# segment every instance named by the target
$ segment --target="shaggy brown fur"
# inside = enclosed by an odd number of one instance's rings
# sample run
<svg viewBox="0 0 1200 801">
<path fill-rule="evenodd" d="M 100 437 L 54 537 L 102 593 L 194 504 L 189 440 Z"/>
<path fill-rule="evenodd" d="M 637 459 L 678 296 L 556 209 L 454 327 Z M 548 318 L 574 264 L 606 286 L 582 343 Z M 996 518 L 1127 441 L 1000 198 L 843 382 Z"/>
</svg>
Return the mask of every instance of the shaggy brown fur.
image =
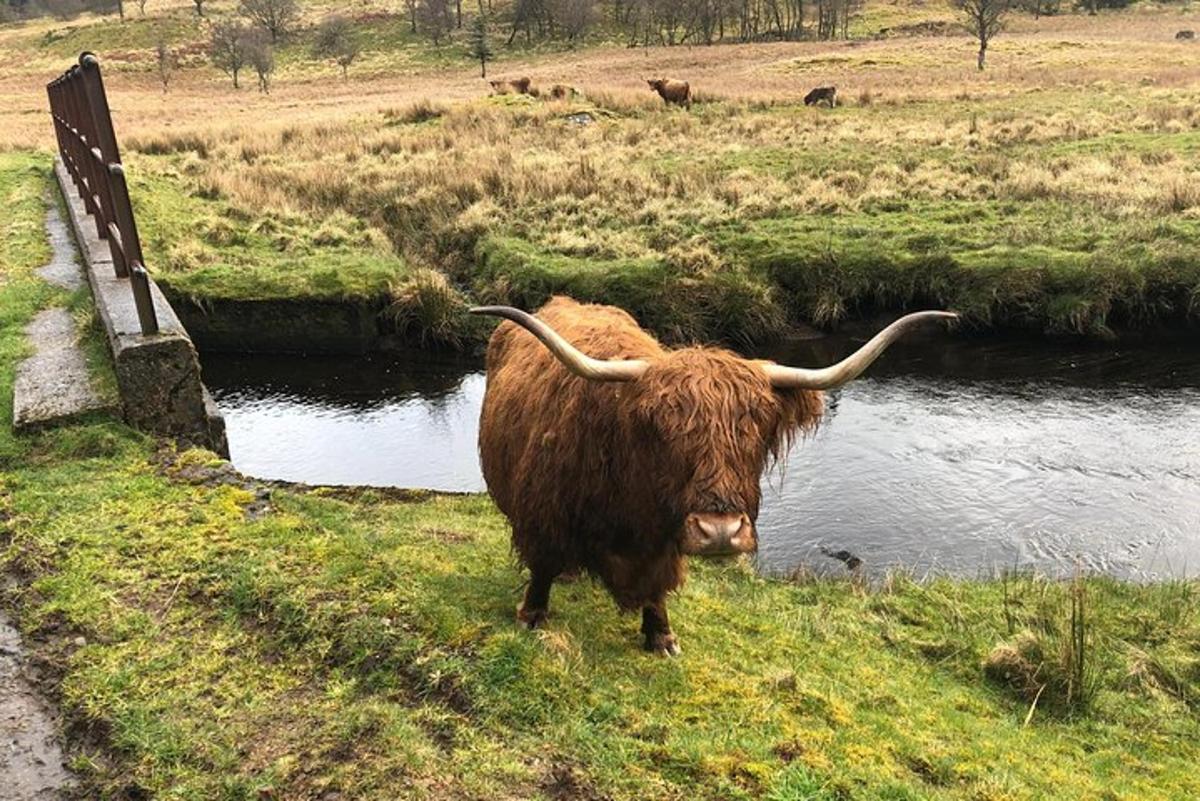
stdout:
<svg viewBox="0 0 1200 801">
<path fill-rule="evenodd" d="M 550 94 L 551 98 L 557 100 L 573 98 L 579 94 L 577 89 L 571 86 L 562 84 L 556 84 L 551 87 Z"/>
<path fill-rule="evenodd" d="M 798 431 L 814 429 L 823 411 L 823 393 L 804 390 L 775 390 L 757 365 L 726 350 L 702 347 L 667 350 L 621 309 L 557 297 L 545 305 L 537 315 L 588 356 L 604 359 L 645 358 L 651 366 L 639 380 L 625 383 L 597 383 L 573 375 L 532 335 L 509 321 L 498 326 L 487 350 L 487 385 L 482 411 L 479 442 L 484 477 L 494 500 L 511 522 L 513 548 L 531 572 L 531 582 L 517 616 L 525 625 L 537 625 L 545 617 L 551 581 L 561 573 L 584 569 L 601 580 L 623 610 L 642 609 L 646 648 L 670 653 L 676 650 L 666 613 L 666 595 L 681 584 L 685 575 L 682 542 L 688 513 L 745 513 L 753 523 L 760 509 L 759 477 L 773 457 L 781 457 Z"/>
<path fill-rule="evenodd" d="M 831 108 L 836 107 L 836 96 L 837 92 L 836 87 L 831 86 L 813 88 L 804 98 L 804 102 L 806 106 L 815 105 L 824 102 Z"/>
<path fill-rule="evenodd" d="M 692 95 L 689 82 L 671 79 L 648 79 L 647 83 L 667 103 L 690 107 L 692 100 Z"/>
<path fill-rule="evenodd" d="M 489 82 L 495 94 L 507 94 L 511 93 L 520 94 L 532 94 L 532 80 L 528 77 L 522 77 L 514 79 L 491 80 Z"/>
<path fill-rule="evenodd" d="M 1176 39 L 1181 41 L 1186 40 L 1195 40 L 1195 32 L 1189 29 L 1185 29 L 1177 32 L 1175 36 Z"/>
</svg>

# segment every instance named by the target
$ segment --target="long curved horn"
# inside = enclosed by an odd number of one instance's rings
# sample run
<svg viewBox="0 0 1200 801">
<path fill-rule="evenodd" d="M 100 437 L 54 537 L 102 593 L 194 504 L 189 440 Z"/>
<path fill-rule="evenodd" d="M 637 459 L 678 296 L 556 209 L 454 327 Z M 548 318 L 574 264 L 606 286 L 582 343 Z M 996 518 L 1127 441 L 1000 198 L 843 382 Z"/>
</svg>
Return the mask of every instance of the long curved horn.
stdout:
<svg viewBox="0 0 1200 801">
<path fill-rule="evenodd" d="M 507 306 L 472 307 L 469 313 L 497 316 L 508 320 L 524 328 L 536 337 L 575 375 L 591 380 L 602 381 L 632 381 L 644 374 L 649 365 L 644 360 L 603 360 L 591 358 L 581 352 L 540 319 L 523 311 Z"/>
<path fill-rule="evenodd" d="M 818 369 L 797 368 L 768 363 L 763 365 L 773 386 L 777 388 L 789 388 L 818 390 L 836 388 L 854 379 L 875 361 L 889 345 L 915 326 L 930 320 L 957 320 L 959 316 L 955 313 L 942 311 L 926 311 L 907 315 L 893 322 L 847 358 L 829 367 Z"/>
</svg>

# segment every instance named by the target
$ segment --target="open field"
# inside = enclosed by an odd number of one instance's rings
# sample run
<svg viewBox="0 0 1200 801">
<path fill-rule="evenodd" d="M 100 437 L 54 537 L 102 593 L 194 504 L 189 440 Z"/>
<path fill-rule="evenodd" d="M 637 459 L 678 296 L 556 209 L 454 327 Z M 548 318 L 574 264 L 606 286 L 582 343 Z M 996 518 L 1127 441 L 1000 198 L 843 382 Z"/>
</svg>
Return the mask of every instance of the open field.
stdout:
<svg viewBox="0 0 1200 801">
<path fill-rule="evenodd" d="M 1183 799 L 1199 794 L 1200 588 L 1195 581 L 1140 586 L 1093 578 L 1063 585 L 1026 576 L 991 582 L 891 579 L 873 588 L 851 580 L 766 581 L 740 563 L 698 562 L 672 609 L 685 656 L 663 661 L 638 651 L 635 621 L 618 616 L 603 591 L 583 580 L 556 588 L 552 622 L 536 635 L 515 629 L 511 613 L 523 579 L 508 550 L 506 525 L 487 499 L 402 493 L 270 490 L 266 495 L 202 451 L 175 452 L 104 418 L 37 435 L 13 438 L 9 400 L 14 364 L 25 348 L 20 329 L 39 307 L 76 302 L 32 274 L 49 252 L 41 228 L 48 159 L 0 154 L 0 329 L 0 564 L 11 578 L 0 598 L 18 617 L 68 720 L 85 797 L 208 799 L 312 798 L 775 799 Z M 1083 604 L 1082 649 L 1071 644 L 1072 601 Z"/>
<path fill-rule="evenodd" d="M 47 146 L 39 85 L 84 45 L 96 48 L 108 69 L 117 125 L 131 160 L 139 219 L 152 244 L 150 269 L 178 292 L 198 298 L 389 298 L 414 335 L 459 346 L 480 336 L 461 316 L 468 300 L 502 300 L 533 307 L 554 291 L 622 305 L 669 339 L 771 340 L 796 322 L 832 325 L 844 317 L 928 305 L 957 308 L 972 325 L 1106 336 L 1114 329 L 1188 325 L 1200 314 L 1200 48 L 1173 38 L 1179 28 L 1200 28 L 1200 14 L 1186 6 L 1141 7 L 1119 14 L 1018 17 L 993 44 L 985 73 L 973 69 L 973 44 L 964 36 L 639 49 L 599 46 L 564 52 L 504 51 L 493 72 L 577 85 L 584 97 L 549 103 L 522 97 L 484 98 L 484 85 L 453 44 L 438 50 L 412 39 L 398 18 L 375 14 L 364 23 L 376 44 L 343 82 L 334 67 L 307 59 L 304 38 L 284 47 L 272 95 L 235 91 L 210 67 L 190 66 L 163 96 L 152 71 L 153 33 L 164 26 L 187 53 L 201 46 L 203 28 L 180 6 L 151 7 L 152 18 L 125 22 L 33 23 L 0 32 L 6 77 L 0 80 L 2 147 Z M 691 112 L 663 108 L 640 80 L 652 72 L 689 78 L 701 98 Z M 873 29 L 949 17 L 942 6 L 871 6 L 858 25 Z M 844 106 L 833 110 L 806 108 L 798 101 L 813 85 L 837 84 Z"/>
</svg>

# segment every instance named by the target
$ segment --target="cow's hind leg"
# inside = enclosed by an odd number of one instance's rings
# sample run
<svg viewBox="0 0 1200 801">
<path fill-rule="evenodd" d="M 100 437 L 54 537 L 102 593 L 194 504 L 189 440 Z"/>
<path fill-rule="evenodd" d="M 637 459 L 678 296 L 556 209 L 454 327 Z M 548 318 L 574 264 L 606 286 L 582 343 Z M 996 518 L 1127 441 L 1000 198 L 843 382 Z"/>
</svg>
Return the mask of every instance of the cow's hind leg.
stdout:
<svg viewBox="0 0 1200 801">
<path fill-rule="evenodd" d="M 540 566 L 531 568 L 531 577 L 522 602 L 518 606 L 516 616 L 518 624 L 525 628 L 534 629 L 543 624 L 548 615 L 548 604 L 552 583 L 560 571 L 556 569 Z"/>
<path fill-rule="evenodd" d="M 642 632 L 645 638 L 644 645 L 645 649 L 662 656 L 670 657 L 679 655 L 680 649 L 675 637 L 671 630 L 666 607 L 665 596 L 656 601 L 643 607 L 642 616 Z"/>
</svg>

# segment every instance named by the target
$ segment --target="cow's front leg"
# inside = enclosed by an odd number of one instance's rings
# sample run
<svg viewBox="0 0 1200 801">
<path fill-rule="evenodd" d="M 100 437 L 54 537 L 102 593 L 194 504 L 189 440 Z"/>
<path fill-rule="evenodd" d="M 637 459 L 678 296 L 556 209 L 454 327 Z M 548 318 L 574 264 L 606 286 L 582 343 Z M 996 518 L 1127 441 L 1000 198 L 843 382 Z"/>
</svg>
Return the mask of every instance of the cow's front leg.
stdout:
<svg viewBox="0 0 1200 801">
<path fill-rule="evenodd" d="M 518 606 L 516 616 L 518 624 L 527 629 L 534 629 L 543 624 L 548 615 L 548 604 L 551 588 L 558 571 L 542 568 L 531 568 L 531 577 L 522 602 Z"/>
<path fill-rule="evenodd" d="M 680 654 L 680 649 L 675 637 L 670 628 L 665 599 L 665 598 L 644 606 L 642 614 L 642 632 L 645 638 L 644 646 L 646 650 L 667 657 L 672 657 Z"/>
</svg>

